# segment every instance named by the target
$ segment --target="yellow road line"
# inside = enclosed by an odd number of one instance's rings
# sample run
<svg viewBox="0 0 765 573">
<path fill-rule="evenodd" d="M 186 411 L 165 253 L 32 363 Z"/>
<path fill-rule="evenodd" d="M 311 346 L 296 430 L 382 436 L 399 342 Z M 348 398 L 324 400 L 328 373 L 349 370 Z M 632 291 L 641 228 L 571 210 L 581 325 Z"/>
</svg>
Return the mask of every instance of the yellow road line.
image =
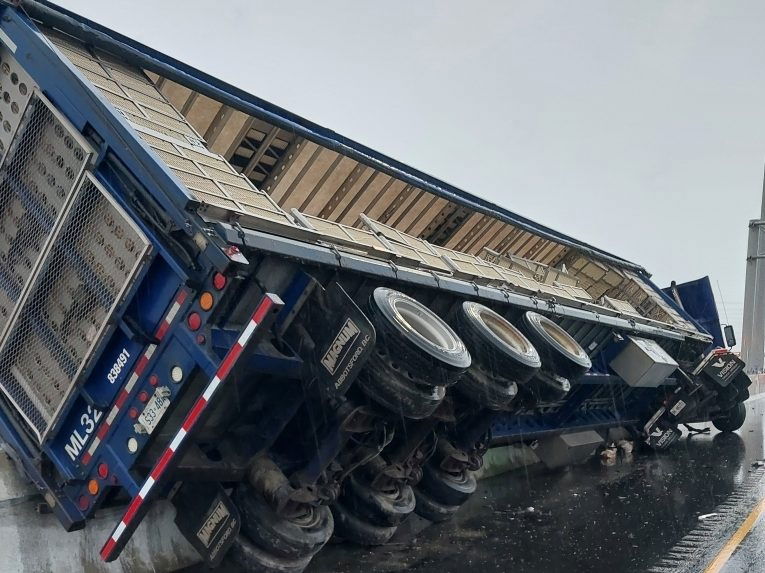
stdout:
<svg viewBox="0 0 765 573">
<path fill-rule="evenodd" d="M 749 514 L 742 524 L 716 556 L 706 569 L 704 573 L 719 573 L 741 543 L 751 530 L 765 510 L 765 499 L 762 499 Z"/>
</svg>

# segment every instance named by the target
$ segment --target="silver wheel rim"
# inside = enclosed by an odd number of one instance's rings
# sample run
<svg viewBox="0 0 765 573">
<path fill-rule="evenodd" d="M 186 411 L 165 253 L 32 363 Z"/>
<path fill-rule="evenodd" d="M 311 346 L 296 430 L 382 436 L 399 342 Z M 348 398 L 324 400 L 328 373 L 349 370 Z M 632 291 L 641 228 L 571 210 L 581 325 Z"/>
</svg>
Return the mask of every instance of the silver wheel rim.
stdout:
<svg viewBox="0 0 765 573">
<path fill-rule="evenodd" d="M 519 330 L 500 315 L 488 308 L 482 305 L 474 303 L 469 303 L 467 311 L 485 326 L 489 333 L 501 343 L 510 347 L 522 354 L 529 357 L 539 357 L 535 348 L 530 342 Z"/>
<path fill-rule="evenodd" d="M 541 328 L 554 340 L 573 356 L 583 357 L 587 356 L 583 349 L 575 339 L 558 325 L 550 320 L 540 315 L 537 315 L 537 321 Z"/>
<path fill-rule="evenodd" d="M 390 301 L 396 320 L 409 331 L 427 343 L 449 353 L 456 353 L 464 351 L 464 346 L 461 341 L 441 319 L 426 307 L 417 301 L 397 292 L 398 296 L 391 297 Z"/>
</svg>

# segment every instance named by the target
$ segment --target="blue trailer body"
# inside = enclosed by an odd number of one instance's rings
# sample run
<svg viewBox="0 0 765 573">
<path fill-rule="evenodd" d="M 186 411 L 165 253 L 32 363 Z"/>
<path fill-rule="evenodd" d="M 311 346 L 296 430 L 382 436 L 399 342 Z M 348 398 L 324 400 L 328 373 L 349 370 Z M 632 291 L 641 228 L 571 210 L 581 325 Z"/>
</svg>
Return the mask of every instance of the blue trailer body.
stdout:
<svg viewBox="0 0 765 573">
<path fill-rule="evenodd" d="M 144 224 L 129 203 L 130 190 L 120 178 L 120 171 L 127 169 L 145 188 L 152 188 L 154 197 L 168 216 L 187 233 L 202 233 L 200 223 L 184 210 L 190 199 L 165 167 L 151 157 L 145 146 L 130 131 L 121 116 L 108 112 L 104 101 L 97 93 L 85 86 L 72 66 L 58 56 L 33 23 L 17 10 L 6 8 L 2 28 L 4 42 L 15 47 L 15 54 L 24 57 L 26 69 L 53 103 L 81 133 L 98 133 L 97 165 L 93 172 L 94 177 L 138 224 L 151 243 L 152 250 L 133 286 L 113 315 L 112 335 L 104 338 L 97 352 L 99 356 L 82 375 L 86 381 L 68 400 L 61 424 L 50 441 L 41 445 L 39 454 L 28 449 L 7 421 L 5 439 L 24 461 L 27 471 L 56 500 L 51 505 L 68 528 L 80 526 L 93 504 L 79 508 L 73 503 L 80 495 L 51 486 L 33 465 L 39 461 L 41 453 L 51 459 L 65 478 L 81 480 L 93 474 L 98 463 L 107 463 L 120 484 L 135 494 L 139 487 L 129 473 L 130 464 L 111 448 L 105 448 L 95 457 L 88 455 L 85 462 L 81 456 L 101 428 L 101 439 L 106 439 L 104 420 L 129 374 L 134 371 L 146 346 L 136 339 L 135 330 L 154 331 L 186 281 L 203 283 L 214 268 L 223 268 L 229 259 L 220 248 L 210 247 L 214 254 L 197 260 L 193 269 L 168 250 L 165 241 Z M 215 358 L 198 350 L 198 345 L 192 345 L 190 354 L 182 342 L 175 340 L 177 320 L 167 330 L 162 356 L 154 357 L 190 368 L 191 364 L 201 364 L 208 370 L 214 369 Z M 152 390 L 145 375 L 136 385 L 130 400 L 126 400 L 120 413 L 122 418 L 140 392 Z M 114 439 L 120 439 L 120 419 L 112 420 Z M 108 373 L 116 363 L 121 367 L 113 380 L 108 380 Z M 192 303 L 188 299 L 179 311 Z M 82 485 L 72 488 L 82 491 Z M 118 148 L 119 160 L 114 156 Z"/>
<path fill-rule="evenodd" d="M 0 436 L 67 529 L 80 528 L 105 503 L 128 503 L 126 512 L 101 554 L 107 561 L 116 557 L 151 500 L 181 481 L 227 481 L 214 476 L 244 476 L 244 466 L 217 467 L 212 460 L 215 442 L 244 418 L 254 428 L 240 457 L 246 460 L 274 445 L 301 407 L 311 414 L 312 401 L 341 412 L 346 388 L 335 393 L 305 383 L 310 360 L 296 342 L 304 335 L 292 326 L 319 290 L 340 297 L 327 306 L 327 322 L 339 307 L 360 319 L 372 289 L 379 284 L 402 289 L 445 317 L 462 300 L 481 301 L 514 321 L 530 310 L 552 317 L 592 358 L 593 370 L 574 382 L 565 397 L 493 417 L 494 437 L 529 440 L 568 430 L 625 426 L 641 428 L 662 397 L 676 394 L 683 383 L 668 377 L 659 388 L 627 387 L 609 365 L 631 337 L 655 341 L 687 369 L 715 343 L 719 346 L 719 325 L 705 298 L 703 311 L 683 293 L 684 309 L 652 284 L 643 268 L 543 227 L 365 148 L 47 2 L 24 2 L 1 7 L 0 45 L 36 85 L 35 96 L 93 155 L 61 212 L 51 222 L 39 194 L 18 184 L 11 192 L 29 213 L 53 230 L 27 285 L 10 298 L 20 301 L 12 316 L 22 316 L 24 301 L 35 296 L 36 281 L 58 248 L 83 285 L 105 280 L 91 273 L 96 263 L 59 238 L 79 232 L 72 220 L 85 185 L 117 220 L 91 221 L 100 234 L 116 233 L 122 220 L 144 247 L 117 296 L 98 302 L 99 284 L 83 290 L 104 309 L 100 330 L 84 334 L 90 348 L 69 388 L 62 391 L 55 413 L 36 426 L 29 418 L 37 404 L 24 411 L 5 388 L 13 382 L 0 379 Z M 364 255 L 312 237 L 317 233 L 295 225 L 286 235 L 247 226 L 238 216 L 212 217 L 208 207 L 108 97 L 86 75 L 87 61 L 76 66 L 49 37 L 51 27 L 94 49 L 109 49 L 129 65 L 183 79 L 200 90 L 242 110 L 271 120 L 431 191 L 568 246 L 594 259 L 632 272 L 645 300 L 678 318 L 674 324 L 574 297 L 561 301 L 543 293 L 518 292 L 506 284 L 410 266 Z M 307 481 L 317 481 L 345 447 L 351 414 L 331 423 L 312 451 L 283 462 Z M 249 419 L 249 402 L 232 398 L 240 391 L 269 397 L 272 418 Z M 462 434 L 466 450 L 487 431 L 482 424 L 472 424 L 479 430 Z M 16 150 L 26 136 L 23 121 L 10 146 Z M 386 242 L 384 234 L 369 233 L 393 252 L 405 245 Z M 202 444 L 209 457 L 201 462 L 189 452 Z M 0 290 L 12 291 L 14 284 L 0 275 Z M 77 301 L 71 301 L 65 314 L 77 317 Z M 33 325 L 41 330 L 60 323 L 41 320 Z M 285 383 L 276 391 L 267 384 L 276 377 Z M 40 334 L 45 341 L 57 340 L 57 332 Z M 320 321 L 300 323 L 321 330 Z M 560 284 L 543 284 L 564 293 Z M 203 142 L 189 142 L 205 152 Z M 482 410 L 478 420 L 493 416 Z"/>
<path fill-rule="evenodd" d="M 720 324 L 720 319 L 709 277 L 702 278 L 669 287 L 663 290 L 670 297 L 676 292 L 685 311 L 692 316 L 699 326 L 713 336 L 713 342 L 715 346 L 724 347 L 725 343 Z"/>
</svg>

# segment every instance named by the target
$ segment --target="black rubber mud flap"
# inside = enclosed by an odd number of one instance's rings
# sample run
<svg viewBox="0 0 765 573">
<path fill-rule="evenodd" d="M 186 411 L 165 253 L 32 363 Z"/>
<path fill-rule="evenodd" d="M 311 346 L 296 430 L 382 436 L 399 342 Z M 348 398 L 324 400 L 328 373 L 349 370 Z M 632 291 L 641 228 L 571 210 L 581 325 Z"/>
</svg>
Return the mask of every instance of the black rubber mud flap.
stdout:
<svg viewBox="0 0 765 573">
<path fill-rule="evenodd" d="M 188 482 L 183 484 L 174 497 L 172 501 L 177 511 L 175 523 L 181 532 L 197 551 L 212 568 L 218 566 L 239 533 L 241 521 L 237 508 L 219 484 L 210 482 Z"/>
<path fill-rule="evenodd" d="M 663 406 L 656 413 L 647 423 L 644 428 L 646 436 L 646 442 L 648 446 L 655 450 L 663 450 L 668 448 L 678 440 L 682 435 L 676 424 L 670 418 L 669 414 Z"/>
<path fill-rule="evenodd" d="M 745 363 L 732 353 L 714 355 L 701 370 L 705 377 L 723 388 L 728 386 L 731 382 L 745 367 Z"/>
<path fill-rule="evenodd" d="M 290 342 L 309 370 L 308 377 L 319 380 L 321 389 L 330 394 L 344 394 L 366 362 L 374 347 L 376 336 L 374 328 L 369 320 L 340 285 L 333 283 L 325 289 L 317 284 L 306 302 L 301 314 L 302 332 L 296 332 L 294 328 Z"/>
</svg>

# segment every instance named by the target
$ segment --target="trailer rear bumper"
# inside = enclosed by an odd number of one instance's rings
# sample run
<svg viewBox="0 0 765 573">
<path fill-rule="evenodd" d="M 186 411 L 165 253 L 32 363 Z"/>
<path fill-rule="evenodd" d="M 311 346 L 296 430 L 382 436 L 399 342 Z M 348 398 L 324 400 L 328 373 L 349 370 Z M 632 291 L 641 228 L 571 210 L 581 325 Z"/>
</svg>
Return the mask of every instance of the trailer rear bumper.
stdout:
<svg viewBox="0 0 765 573">
<path fill-rule="evenodd" d="M 210 405 L 214 400 L 221 384 L 225 382 L 247 345 L 268 329 L 276 314 L 284 304 L 276 294 L 267 293 L 261 300 L 236 342 L 230 349 L 220 364 L 217 371 L 187 414 L 179 429 L 149 473 L 140 490 L 128 506 L 122 518 L 100 551 L 101 558 L 108 563 L 116 559 L 148 510 L 151 501 L 163 487 L 179 459 L 185 445 L 189 442 L 189 438 L 202 424 Z"/>
</svg>

